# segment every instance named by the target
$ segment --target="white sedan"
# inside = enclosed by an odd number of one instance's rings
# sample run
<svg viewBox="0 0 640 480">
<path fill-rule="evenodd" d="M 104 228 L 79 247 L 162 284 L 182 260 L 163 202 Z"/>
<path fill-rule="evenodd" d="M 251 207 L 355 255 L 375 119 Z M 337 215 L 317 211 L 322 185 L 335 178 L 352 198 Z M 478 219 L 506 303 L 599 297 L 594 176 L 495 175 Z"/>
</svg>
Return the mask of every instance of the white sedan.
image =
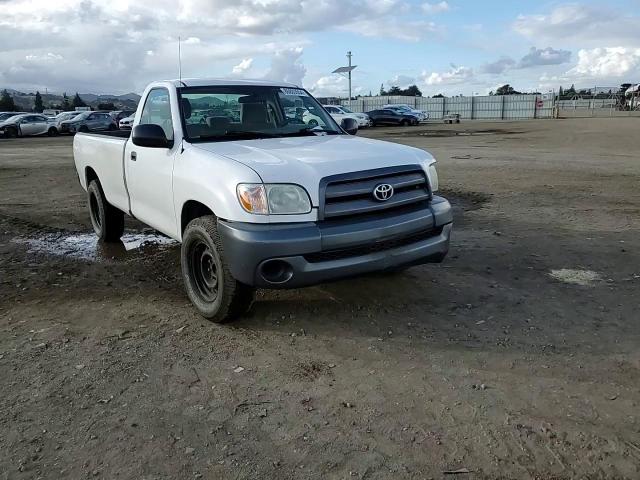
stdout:
<svg viewBox="0 0 640 480">
<path fill-rule="evenodd" d="M 134 121 L 135 115 L 136 114 L 129 116 L 124 118 L 119 121 L 119 128 L 122 130 L 130 130 L 132 127 Z"/>
<path fill-rule="evenodd" d="M 332 117 L 339 123 L 345 118 L 348 117 L 354 118 L 358 123 L 358 127 L 367 127 L 371 125 L 371 121 L 368 115 L 361 113 L 357 113 L 353 112 L 346 107 L 335 105 L 322 105 Z"/>
</svg>

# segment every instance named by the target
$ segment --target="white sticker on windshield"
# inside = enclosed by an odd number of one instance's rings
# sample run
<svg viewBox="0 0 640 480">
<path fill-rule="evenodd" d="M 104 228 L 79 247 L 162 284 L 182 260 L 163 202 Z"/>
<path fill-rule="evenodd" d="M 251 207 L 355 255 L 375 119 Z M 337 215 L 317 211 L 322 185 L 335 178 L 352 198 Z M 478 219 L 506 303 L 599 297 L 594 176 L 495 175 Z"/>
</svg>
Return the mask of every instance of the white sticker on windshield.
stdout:
<svg viewBox="0 0 640 480">
<path fill-rule="evenodd" d="M 308 96 L 307 92 L 301 89 L 291 88 L 280 88 L 281 92 L 285 95 L 290 96 Z"/>
</svg>

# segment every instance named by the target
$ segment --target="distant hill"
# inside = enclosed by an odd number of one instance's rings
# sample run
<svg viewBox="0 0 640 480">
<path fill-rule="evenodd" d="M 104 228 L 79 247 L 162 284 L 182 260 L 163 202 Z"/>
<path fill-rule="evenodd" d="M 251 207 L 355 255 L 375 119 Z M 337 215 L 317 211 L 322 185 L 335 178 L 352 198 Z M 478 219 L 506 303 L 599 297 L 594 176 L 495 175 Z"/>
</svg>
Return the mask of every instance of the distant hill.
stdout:
<svg viewBox="0 0 640 480">
<path fill-rule="evenodd" d="M 97 109 L 99 104 L 112 103 L 116 110 L 124 109 L 129 110 L 136 109 L 141 96 L 134 93 L 129 93 L 121 95 L 109 94 L 101 94 L 81 93 L 80 96 L 85 103 L 94 109 Z M 13 97 L 15 103 L 19 110 L 30 111 L 34 108 L 35 96 L 35 92 L 21 92 L 14 89 L 6 88 L 7 92 Z M 62 94 L 46 94 L 40 91 L 45 109 L 50 108 L 55 108 L 62 104 L 63 98 Z M 70 102 L 76 93 L 67 93 Z M 0 88 L 1 92 L 5 88 Z"/>
</svg>

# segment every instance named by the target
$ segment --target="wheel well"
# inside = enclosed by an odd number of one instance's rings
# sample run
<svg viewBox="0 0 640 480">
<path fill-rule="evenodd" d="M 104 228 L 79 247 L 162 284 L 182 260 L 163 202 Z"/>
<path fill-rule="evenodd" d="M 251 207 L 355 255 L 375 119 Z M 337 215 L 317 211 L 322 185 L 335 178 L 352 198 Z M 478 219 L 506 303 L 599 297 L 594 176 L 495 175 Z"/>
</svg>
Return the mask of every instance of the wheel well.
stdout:
<svg viewBox="0 0 640 480">
<path fill-rule="evenodd" d="M 214 215 L 213 211 L 205 205 L 199 202 L 193 200 L 189 200 L 183 205 L 181 215 L 181 232 L 183 233 L 187 226 L 193 219 L 204 216 L 209 215 Z"/>
<path fill-rule="evenodd" d="M 91 181 L 96 180 L 100 181 L 99 180 L 97 175 L 95 171 L 90 167 L 86 167 L 85 173 L 86 181 L 86 186 L 88 187 Z"/>
</svg>

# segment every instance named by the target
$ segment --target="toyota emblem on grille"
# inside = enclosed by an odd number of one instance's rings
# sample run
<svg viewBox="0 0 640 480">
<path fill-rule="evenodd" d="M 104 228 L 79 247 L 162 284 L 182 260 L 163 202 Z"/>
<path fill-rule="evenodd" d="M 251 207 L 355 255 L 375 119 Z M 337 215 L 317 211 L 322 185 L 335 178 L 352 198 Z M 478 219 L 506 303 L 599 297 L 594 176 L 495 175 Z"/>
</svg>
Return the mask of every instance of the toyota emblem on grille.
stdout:
<svg viewBox="0 0 640 480">
<path fill-rule="evenodd" d="M 394 193 L 394 189 L 392 185 L 388 184 L 379 184 L 374 188 L 373 193 L 374 198 L 379 201 L 387 201 L 392 197 Z"/>
</svg>

